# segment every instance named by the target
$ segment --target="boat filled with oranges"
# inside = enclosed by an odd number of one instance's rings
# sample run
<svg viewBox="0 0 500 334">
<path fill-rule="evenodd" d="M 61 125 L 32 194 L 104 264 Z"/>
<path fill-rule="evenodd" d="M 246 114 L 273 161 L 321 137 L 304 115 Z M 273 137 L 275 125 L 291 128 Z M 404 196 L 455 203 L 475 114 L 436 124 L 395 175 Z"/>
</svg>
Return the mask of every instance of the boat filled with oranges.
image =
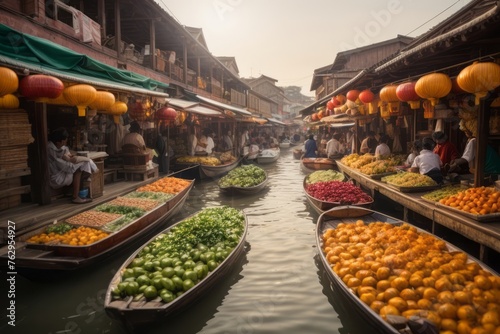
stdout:
<svg viewBox="0 0 500 334">
<path fill-rule="evenodd" d="M 386 333 L 497 333 L 500 325 L 500 278 L 496 272 L 468 254 L 451 244 L 410 224 L 366 208 L 347 206 L 340 206 L 324 212 L 317 220 L 316 239 L 319 256 L 334 290 L 353 302 L 357 311 L 375 327 Z M 422 331 L 422 327 L 427 327 L 428 331 Z"/>
</svg>

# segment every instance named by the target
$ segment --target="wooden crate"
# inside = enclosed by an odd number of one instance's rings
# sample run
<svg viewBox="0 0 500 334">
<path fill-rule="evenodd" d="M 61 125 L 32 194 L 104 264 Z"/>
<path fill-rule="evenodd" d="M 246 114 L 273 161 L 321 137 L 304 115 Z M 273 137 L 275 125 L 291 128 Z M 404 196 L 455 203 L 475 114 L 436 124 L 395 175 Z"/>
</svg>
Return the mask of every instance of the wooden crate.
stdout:
<svg viewBox="0 0 500 334">
<path fill-rule="evenodd" d="M 134 169 L 130 170 L 131 169 L 125 169 L 118 171 L 118 175 L 123 174 L 126 181 L 142 181 L 154 178 L 158 178 L 159 174 L 158 166 L 157 165 L 150 169 L 148 169 L 143 171 Z"/>
<path fill-rule="evenodd" d="M 16 207 L 21 204 L 21 195 L 12 195 L 0 199 L 0 211 L 3 210 Z"/>
</svg>

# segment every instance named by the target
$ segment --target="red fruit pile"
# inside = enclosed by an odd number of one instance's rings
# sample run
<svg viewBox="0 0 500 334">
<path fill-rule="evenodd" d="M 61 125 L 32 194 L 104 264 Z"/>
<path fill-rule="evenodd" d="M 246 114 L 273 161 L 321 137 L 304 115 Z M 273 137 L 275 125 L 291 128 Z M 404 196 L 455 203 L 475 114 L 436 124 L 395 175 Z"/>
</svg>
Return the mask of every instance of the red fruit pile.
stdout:
<svg viewBox="0 0 500 334">
<path fill-rule="evenodd" d="M 320 182 L 308 185 L 306 189 L 307 193 L 311 196 L 322 201 L 333 202 L 343 204 L 356 204 L 372 202 L 373 200 L 370 196 L 365 193 L 358 187 L 349 182 L 333 181 L 328 181 L 326 182 Z"/>
</svg>

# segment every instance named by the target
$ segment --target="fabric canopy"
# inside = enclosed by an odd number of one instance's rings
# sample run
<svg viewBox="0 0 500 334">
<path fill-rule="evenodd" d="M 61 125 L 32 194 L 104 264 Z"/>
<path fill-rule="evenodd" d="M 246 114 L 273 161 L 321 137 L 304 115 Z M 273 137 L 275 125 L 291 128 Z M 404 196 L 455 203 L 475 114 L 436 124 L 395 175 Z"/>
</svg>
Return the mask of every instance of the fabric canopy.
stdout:
<svg viewBox="0 0 500 334">
<path fill-rule="evenodd" d="M 200 95 L 196 95 L 196 97 L 200 100 L 216 107 L 223 108 L 245 116 L 250 116 L 253 114 L 252 113 L 244 109 L 223 103 L 204 97 Z"/>
<path fill-rule="evenodd" d="M 152 91 L 158 88 L 163 89 L 168 88 L 168 84 L 163 83 L 141 75 L 128 71 L 118 69 L 114 67 L 97 61 L 92 58 L 74 51 L 45 39 L 30 35 L 21 33 L 5 25 L 0 24 L 0 56 L 7 62 L 11 60 L 26 64 L 31 65 L 31 68 L 36 68 L 52 70 L 63 73 L 69 76 L 73 74 L 77 77 L 90 77 L 109 81 L 126 86 L 130 86 Z"/>
</svg>

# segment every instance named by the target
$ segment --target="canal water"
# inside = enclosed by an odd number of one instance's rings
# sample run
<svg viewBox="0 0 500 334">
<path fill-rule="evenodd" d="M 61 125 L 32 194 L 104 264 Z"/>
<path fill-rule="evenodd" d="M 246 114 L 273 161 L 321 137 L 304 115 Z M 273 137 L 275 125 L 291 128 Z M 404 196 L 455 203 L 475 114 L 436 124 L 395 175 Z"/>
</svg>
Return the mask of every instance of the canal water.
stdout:
<svg viewBox="0 0 500 334">
<path fill-rule="evenodd" d="M 326 275 L 317 256 L 315 244 L 315 223 L 318 215 L 306 200 L 302 186 L 305 175 L 301 170 L 299 161 L 293 159 L 292 149 L 283 149 L 279 160 L 272 164 L 262 166 L 267 172 L 270 180 L 267 189 L 258 194 L 247 196 L 229 196 L 219 193 L 216 181 L 212 180 L 197 181 L 181 213 L 171 219 L 167 224 L 175 222 L 206 207 L 226 205 L 242 210 L 247 214 L 249 225 L 245 255 L 241 256 L 230 273 L 196 303 L 175 317 L 136 332 L 181 334 L 198 333 L 240 333 L 244 334 L 275 333 L 365 333 L 374 331 L 354 311 L 347 301 L 341 299 L 331 289 Z M 120 322 L 107 316 L 103 307 L 104 296 L 110 280 L 119 267 L 140 244 L 133 244 L 111 259 L 76 272 L 47 280 L 29 280 L 17 275 L 16 284 L 16 328 L 9 326 L 5 316 L 0 325 L 0 333 L 127 333 Z"/>
</svg>

